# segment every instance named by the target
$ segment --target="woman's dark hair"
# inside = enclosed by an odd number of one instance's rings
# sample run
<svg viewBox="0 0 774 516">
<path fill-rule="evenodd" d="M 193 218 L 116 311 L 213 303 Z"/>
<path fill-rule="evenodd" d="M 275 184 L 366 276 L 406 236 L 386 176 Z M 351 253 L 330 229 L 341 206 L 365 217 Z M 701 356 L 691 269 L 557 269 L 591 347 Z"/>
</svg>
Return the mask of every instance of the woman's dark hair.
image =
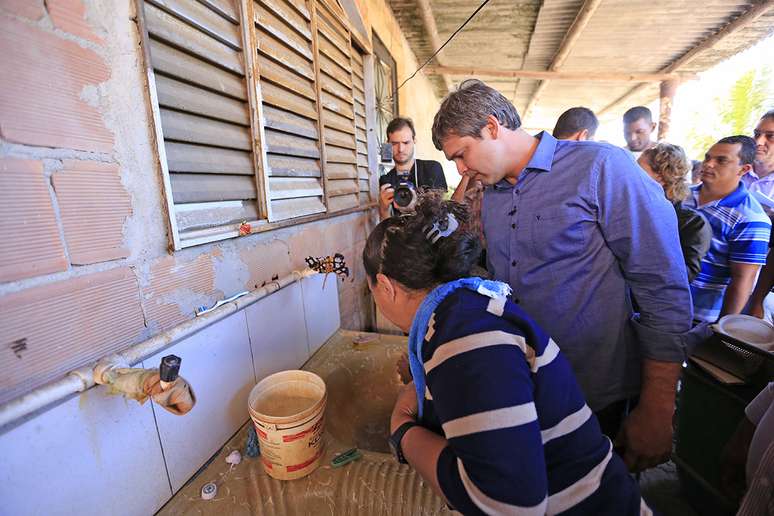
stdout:
<svg viewBox="0 0 774 516">
<path fill-rule="evenodd" d="M 384 219 L 369 235 L 363 253 L 365 270 L 372 284 L 376 282 L 376 274 L 381 273 L 412 290 L 428 289 L 442 283 L 469 276 L 472 268 L 477 262 L 481 253 L 481 245 L 478 236 L 468 229 L 470 216 L 466 206 L 453 201 L 443 201 L 441 193 L 429 191 L 421 194 L 414 213 Z M 433 243 L 426 237 L 428 227 L 439 221 L 445 221 L 449 213 L 453 214 L 459 224 L 458 229 Z"/>
</svg>

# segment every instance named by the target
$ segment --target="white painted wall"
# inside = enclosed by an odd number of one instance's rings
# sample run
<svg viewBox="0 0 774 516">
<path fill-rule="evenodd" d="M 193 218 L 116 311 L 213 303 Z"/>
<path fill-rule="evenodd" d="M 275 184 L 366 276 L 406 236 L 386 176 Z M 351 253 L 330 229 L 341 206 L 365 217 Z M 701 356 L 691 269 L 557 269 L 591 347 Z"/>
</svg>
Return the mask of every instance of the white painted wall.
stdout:
<svg viewBox="0 0 774 516">
<path fill-rule="evenodd" d="M 247 399 L 250 390 L 257 381 L 276 371 L 300 367 L 339 327 L 338 293 L 335 278 L 329 278 L 323 290 L 323 275 L 315 275 L 293 284 L 144 361 L 144 367 L 157 367 L 163 355 L 176 354 L 182 358 L 181 374 L 193 385 L 198 404 L 186 416 L 174 416 L 151 402 L 141 405 L 132 400 L 106 395 L 104 387 L 94 388 L 55 407 L 0 435 L 0 515 L 133 515 L 154 513 L 248 420 Z"/>
</svg>

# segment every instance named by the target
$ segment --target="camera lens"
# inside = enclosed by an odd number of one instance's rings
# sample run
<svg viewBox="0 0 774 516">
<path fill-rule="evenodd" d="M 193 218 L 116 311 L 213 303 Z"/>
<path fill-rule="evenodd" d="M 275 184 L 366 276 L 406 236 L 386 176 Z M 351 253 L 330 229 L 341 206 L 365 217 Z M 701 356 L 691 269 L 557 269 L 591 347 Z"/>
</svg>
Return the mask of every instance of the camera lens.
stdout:
<svg viewBox="0 0 774 516">
<path fill-rule="evenodd" d="M 402 186 L 397 188 L 394 194 L 394 199 L 395 203 L 399 206 L 404 207 L 408 206 L 411 202 L 413 197 L 413 193 L 411 189 L 405 186 Z"/>
</svg>

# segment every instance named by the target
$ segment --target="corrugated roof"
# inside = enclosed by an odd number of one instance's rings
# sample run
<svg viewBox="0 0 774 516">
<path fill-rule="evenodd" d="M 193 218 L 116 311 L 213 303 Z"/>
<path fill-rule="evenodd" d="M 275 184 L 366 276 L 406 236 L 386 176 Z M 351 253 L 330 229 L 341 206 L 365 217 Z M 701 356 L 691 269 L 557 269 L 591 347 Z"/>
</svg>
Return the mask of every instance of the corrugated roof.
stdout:
<svg viewBox="0 0 774 516">
<path fill-rule="evenodd" d="M 603 0 L 581 32 L 560 69 L 564 72 L 658 73 L 666 68 L 739 17 L 754 8 L 765 7 L 769 10 L 752 23 L 722 39 L 710 48 L 699 53 L 690 61 L 678 67 L 676 71 L 693 73 L 705 70 L 774 33 L 774 1 L 715 0 L 687 2 L 679 0 Z M 440 54 L 440 62 L 446 66 L 508 70 L 548 70 L 579 10 L 589 1 L 575 0 L 516 1 L 492 0 Z M 551 127 L 559 114 L 570 106 L 584 105 L 598 112 L 629 92 L 640 83 L 576 81 L 548 81 L 524 124 L 532 128 Z M 414 0 L 390 0 L 390 5 L 420 62 L 431 55 L 432 49 Z M 479 5 L 460 0 L 430 0 L 440 40 L 444 41 Z M 512 99 L 523 114 L 540 81 L 512 79 L 487 80 L 486 76 L 479 76 Z M 618 116 L 629 106 L 648 102 L 658 97 L 658 83 L 651 83 L 606 114 Z M 447 93 L 442 80 L 435 82 L 439 97 Z M 453 76 L 455 83 L 465 78 Z"/>
</svg>

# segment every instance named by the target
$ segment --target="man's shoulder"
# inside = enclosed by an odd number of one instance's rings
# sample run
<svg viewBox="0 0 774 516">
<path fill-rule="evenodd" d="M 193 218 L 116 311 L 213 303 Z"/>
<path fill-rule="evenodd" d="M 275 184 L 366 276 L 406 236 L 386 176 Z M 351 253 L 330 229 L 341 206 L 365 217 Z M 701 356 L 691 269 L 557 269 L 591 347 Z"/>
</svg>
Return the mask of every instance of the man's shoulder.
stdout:
<svg viewBox="0 0 774 516">
<path fill-rule="evenodd" d="M 396 176 L 396 170 L 397 169 L 393 168 L 391 170 L 379 177 L 379 184 L 380 186 L 385 184 L 394 180 Z"/>
<path fill-rule="evenodd" d="M 739 222 L 762 222 L 770 225 L 771 222 L 769 217 L 760 203 L 750 191 L 746 189 L 745 194 L 741 199 L 739 203 L 734 207 L 739 213 L 740 218 Z"/>
<path fill-rule="evenodd" d="M 442 165 L 438 161 L 432 160 L 416 159 L 417 166 L 422 168 L 428 171 L 433 171 L 437 170 L 442 172 L 443 170 Z"/>
<path fill-rule="evenodd" d="M 416 159 L 417 169 L 420 176 L 421 177 L 420 182 L 428 184 L 425 185 L 433 188 L 446 189 L 447 185 L 443 168 L 439 162 L 432 160 L 422 160 Z"/>
<path fill-rule="evenodd" d="M 426 159 L 422 159 L 416 158 L 417 163 L 428 165 L 430 165 L 441 166 L 439 162 L 435 160 Z"/>
<path fill-rule="evenodd" d="M 557 147 L 554 158 L 555 162 L 561 160 L 580 160 L 593 163 L 599 163 L 609 160 L 623 160 L 627 163 L 632 165 L 636 163 L 631 154 L 627 151 L 621 148 L 611 144 L 603 142 L 587 141 L 576 141 L 558 140 Z"/>
</svg>

